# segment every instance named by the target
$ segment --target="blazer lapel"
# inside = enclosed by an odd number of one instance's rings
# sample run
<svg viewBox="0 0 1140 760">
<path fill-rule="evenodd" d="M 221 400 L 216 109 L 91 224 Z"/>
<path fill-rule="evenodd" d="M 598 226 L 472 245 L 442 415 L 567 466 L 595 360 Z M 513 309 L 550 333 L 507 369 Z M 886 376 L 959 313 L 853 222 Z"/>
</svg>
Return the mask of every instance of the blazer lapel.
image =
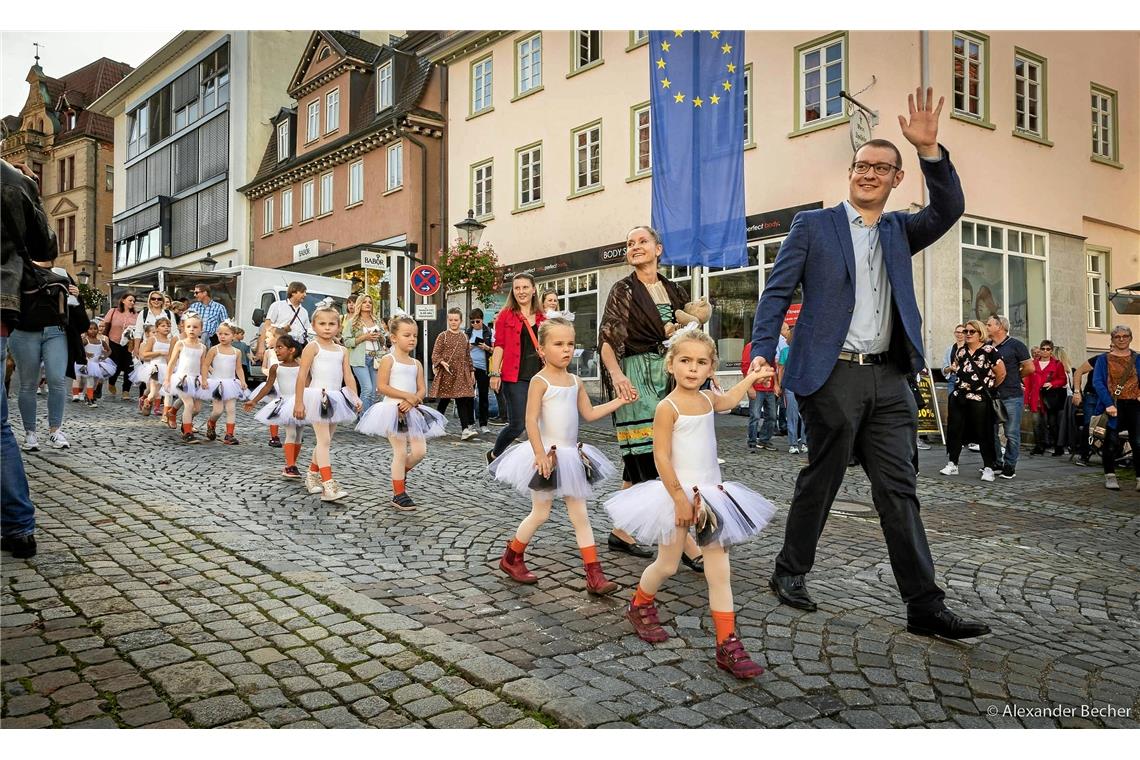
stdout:
<svg viewBox="0 0 1140 760">
<path fill-rule="evenodd" d="M 854 287 L 856 280 L 854 251 L 849 228 L 850 224 L 847 217 L 846 207 L 841 203 L 832 209 L 832 219 L 850 280 Z"/>
</svg>

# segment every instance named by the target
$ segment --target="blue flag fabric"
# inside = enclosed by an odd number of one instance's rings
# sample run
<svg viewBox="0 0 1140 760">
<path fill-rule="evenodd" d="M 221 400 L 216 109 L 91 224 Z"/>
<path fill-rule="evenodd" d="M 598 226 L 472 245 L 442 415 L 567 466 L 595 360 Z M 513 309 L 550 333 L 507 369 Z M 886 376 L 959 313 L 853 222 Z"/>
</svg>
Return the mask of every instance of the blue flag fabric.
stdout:
<svg viewBox="0 0 1140 760">
<path fill-rule="evenodd" d="M 747 262 L 743 169 L 744 113 L 744 39 L 742 31 L 650 31 L 649 44 L 651 96 L 652 224 L 661 233 L 664 249 L 662 264 L 738 267 Z"/>
</svg>

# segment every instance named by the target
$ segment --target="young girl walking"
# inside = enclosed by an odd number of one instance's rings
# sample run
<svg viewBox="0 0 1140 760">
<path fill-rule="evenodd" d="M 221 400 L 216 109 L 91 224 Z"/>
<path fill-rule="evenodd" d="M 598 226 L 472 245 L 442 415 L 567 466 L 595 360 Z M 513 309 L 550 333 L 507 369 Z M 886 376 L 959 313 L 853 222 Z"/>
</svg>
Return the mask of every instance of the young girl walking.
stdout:
<svg viewBox="0 0 1140 760">
<path fill-rule="evenodd" d="M 531 497 L 532 511 L 520 524 L 498 564 L 512 580 L 528 584 L 537 583 L 537 578 L 524 564 L 525 548 L 537 531 L 549 518 L 554 498 L 561 497 L 566 505 L 585 568 L 587 592 L 596 595 L 611 594 L 619 585 L 607 579 L 598 560 L 594 536 L 587 513 L 585 500 L 593 495 L 594 486 L 618 473 L 598 449 L 577 441 L 579 416 L 589 421 L 602 419 L 633 399 L 618 398 L 597 406 L 593 405 L 578 378 L 567 371 L 575 349 L 575 331 L 571 315 L 548 311 L 538 330 L 538 340 L 546 364 L 529 385 L 525 415 L 528 442 L 513 445 L 488 467 L 496 479 Z"/>
<path fill-rule="evenodd" d="M 285 441 L 283 447 L 285 462 L 282 476 L 286 478 L 301 478 L 296 463 L 302 444 L 302 428 L 293 421 L 285 404 L 285 396 L 296 387 L 300 367 L 297 356 L 301 349 L 293 337 L 287 334 L 277 338 L 272 351 L 278 360 L 270 366 L 265 381 L 254 397 L 245 403 L 243 408 L 247 412 L 252 411 L 255 405 L 273 391 L 277 398 L 269 400 L 256 415 L 254 419 L 273 428 L 283 425 L 285 429 Z"/>
<path fill-rule="evenodd" d="M 295 422 L 313 427 L 316 442 L 305 484 L 310 493 L 319 494 L 322 501 L 336 501 L 348 495 L 332 478 L 330 445 L 337 423 L 354 420 L 363 405 L 357 395 L 355 380 L 350 369 L 348 352 L 333 341 L 340 329 L 340 314 L 331 306 L 320 306 L 313 312 L 311 324 L 317 338 L 306 345 L 301 355 L 299 368 L 292 399 L 286 401 L 285 409 L 292 405 L 292 415 Z"/>
<path fill-rule="evenodd" d="M 218 344 L 209 349 L 203 360 L 202 375 L 207 378 L 206 384 L 209 398 L 212 402 L 212 412 L 207 420 L 206 437 L 212 441 L 217 439 L 216 424 L 224 412 L 226 418 L 226 432 L 222 443 L 226 445 L 235 445 L 239 443 L 235 435 L 236 417 L 236 403 L 239 398 L 244 398 L 248 393 L 244 372 L 241 362 L 241 352 L 234 348 L 235 325 L 227 320 L 220 323 L 217 332 Z"/>
<path fill-rule="evenodd" d="M 201 318 L 192 312 L 183 317 L 181 324 L 185 337 L 176 342 L 170 356 L 165 387 L 177 396 L 182 405 L 182 442 L 189 444 L 197 443 L 193 429 L 193 417 L 199 411 L 202 399 L 209 397 L 203 373 L 203 360 L 207 346 L 199 339 L 203 326 Z M 168 412 L 168 420 L 173 421 L 176 411 L 172 404 Z"/>
<path fill-rule="evenodd" d="M 393 489 L 392 508 L 401 511 L 414 511 L 417 505 L 406 492 L 406 474 L 426 456 L 426 439 L 445 435 L 446 420 L 439 412 L 422 404 L 426 391 L 424 371 L 420 362 L 411 356 L 417 344 L 418 332 L 417 323 L 405 313 L 398 313 L 388 321 L 393 350 L 381 358 L 376 377 L 376 392 L 383 395 L 383 401 L 372 405 L 362 417 L 356 427 L 356 431 L 370 435 L 387 437 L 392 448 L 391 477 Z"/>
<path fill-rule="evenodd" d="M 107 337 L 100 334 L 99 322 L 91 321 L 87 330 L 81 337 L 86 357 L 85 363 L 75 363 L 76 380 L 81 380 L 81 388 L 86 398 L 86 402 L 89 407 L 96 407 L 95 390 L 98 383 L 109 377 L 116 371 L 117 365 L 110 357 L 111 351 Z"/>
<path fill-rule="evenodd" d="M 276 350 L 277 340 L 284 335 L 289 335 L 289 331 L 282 327 L 270 326 L 263 331 L 265 344 L 262 361 L 262 368 L 267 378 L 266 385 L 272 386 L 268 379 L 270 370 L 278 363 L 278 356 Z M 273 422 L 268 425 L 269 437 L 268 446 L 278 448 L 282 447 L 280 436 L 280 423 Z M 291 382 L 280 384 L 280 388 L 273 388 L 278 399 L 291 394 L 295 384 L 295 376 Z M 302 347 L 294 341 L 298 355 Z M 288 415 L 289 410 L 284 410 L 285 415 Z"/>
<path fill-rule="evenodd" d="M 735 408 L 754 383 L 775 374 L 770 366 L 749 374 L 721 396 L 698 389 L 715 373 L 717 362 L 716 345 L 709 336 L 692 325 L 681 330 L 667 342 L 666 369 L 674 378 L 677 386 L 656 408 L 653 427 L 653 454 L 660 478 L 633 486 L 609 498 L 604 504 L 616 527 L 626 531 L 643 543 L 660 545 L 656 560 L 645 569 L 626 613 L 640 639 L 652 643 L 664 642 L 669 636 L 660 624 L 654 598 L 662 583 L 676 572 L 689 528 L 696 526 L 696 540 L 702 549 L 711 611 L 716 637 L 716 665 L 740 679 L 762 675 L 764 669 L 750 659 L 736 633 L 728 547 L 757 535 L 776 512 L 770 501 L 739 483 L 721 481 L 713 413 Z"/>
<path fill-rule="evenodd" d="M 148 415 L 158 399 L 161 386 L 166 378 L 167 362 L 171 346 L 170 332 L 171 328 L 170 319 L 161 316 L 155 322 L 150 336 L 144 340 L 138 352 L 138 356 L 143 361 L 135 368 L 130 377 L 131 382 L 145 384 L 147 391 L 140 408 L 140 414 Z"/>
</svg>

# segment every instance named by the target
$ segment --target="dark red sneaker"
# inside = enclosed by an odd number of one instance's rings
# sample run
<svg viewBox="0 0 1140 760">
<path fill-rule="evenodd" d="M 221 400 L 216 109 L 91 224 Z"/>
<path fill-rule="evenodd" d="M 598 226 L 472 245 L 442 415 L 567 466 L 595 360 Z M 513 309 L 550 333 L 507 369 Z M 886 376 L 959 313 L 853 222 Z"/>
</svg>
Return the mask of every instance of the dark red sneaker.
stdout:
<svg viewBox="0 0 1140 760">
<path fill-rule="evenodd" d="M 217 437 L 216 428 L 216 422 L 207 419 L 206 438 L 211 441 L 215 441 Z"/>
<path fill-rule="evenodd" d="M 530 584 L 535 584 L 538 580 L 536 576 L 528 570 L 524 562 L 522 554 L 515 551 L 508 546 L 503 555 L 500 561 L 499 566 L 508 576 L 519 583 Z"/>
<path fill-rule="evenodd" d="M 223 439 L 223 445 L 238 445 L 239 443 L 238 439 L 234 435 L 230 434 L 226 434 Z"/>
<path fill-rule="evenodd" d="M 585 565 L 586 575 L 586 587 L 588 592 L 593 595 L 606 595 L 611 594 L 619 589 L 619 585 L 615 582 L 608 580 L 604 574 L 601 567 L 600 562 L 593 562 Z"/>
<path fill-rule="evenodd" d="M 293 479 L 300 478 L 301 474 L 296 466 L 285 466 L 282 471 L 282 477 L 287 478 Z"/>
<path fill-rule="evenodd" d="M 634 605 L 632 600 L 627 607 L 625 616 L 633 624 L 635 631 L 639 638 L 649 643 L 658 643 L 663 642 L 669 638 L 668 634 L 660 625 L 656 606 L 652 603 L 647 605 Z"/>
<path fill-rule="evenodd" d="M 282 444 L 281 439 L 277 436 L 271 436 L 268 445 L 275 448 L 282 448 Z"/>
<path fill-rule="evenodd" d="M 764 673 L 764 669 L 752 660 L 744 649 L 742 643 L 735 634 L 731 634 L 716 650 L 716 663 L 718 667 L 728 672 L 739 679 L 749 679 L 757 677 Z"/>
</svg>

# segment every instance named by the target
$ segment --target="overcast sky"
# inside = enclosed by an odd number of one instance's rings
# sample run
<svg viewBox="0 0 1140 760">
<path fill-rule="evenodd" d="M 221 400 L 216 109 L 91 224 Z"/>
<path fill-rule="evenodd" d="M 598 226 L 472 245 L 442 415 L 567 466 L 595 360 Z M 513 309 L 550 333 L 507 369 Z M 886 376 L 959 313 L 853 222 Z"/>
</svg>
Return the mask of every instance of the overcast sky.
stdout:
<svg viewBox="0 0 1140 760">
<path fill-rule="evenodd" d="M 136 67 L 175 35 L 177 30 L 160 31 L 100 31 L 96 32 L 24 31 L 0 31 L 0 115 L 18 115 L 27 98 L 28 86 L 24 80 L 34 61 L 35 49 L 32 42 L 41 42 L 40 64 L 46 75 L 58 78 L 104 56 Z"/>
</svg>

